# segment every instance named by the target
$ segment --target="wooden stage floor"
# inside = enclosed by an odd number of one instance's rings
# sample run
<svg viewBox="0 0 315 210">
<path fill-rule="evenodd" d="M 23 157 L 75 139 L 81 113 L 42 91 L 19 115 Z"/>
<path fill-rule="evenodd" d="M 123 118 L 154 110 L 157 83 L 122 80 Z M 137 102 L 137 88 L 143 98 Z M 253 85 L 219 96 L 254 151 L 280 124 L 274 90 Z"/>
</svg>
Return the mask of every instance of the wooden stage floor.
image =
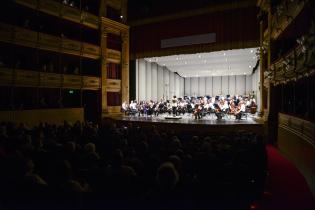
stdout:
<svg viewBox="0 0 315 210">
<path fill-rule="evenodd" d="M 170 130 L 183 132 L 187 131 L 188 132 L 195 131 L 203 133 L 206 132 L 230 132 L 242 130 L 253 132 L 260 134 L 264 133 L 263 132 L 263 121 L 259 118 L 255 116 L 250 115 L 246 118 L 244 117 L 240 120 L 236 120 L 234 116 L 229 116 L 222 119 L 218 120 L 215 115 L 208 115 L 200 119 L 196 119 L 191 115 L 187 114 L 183 116 L 181 115 L 182 119 L 165 119 L 165 117 L 170 115 L 165 114 L 158 116 L 128 116 L 122 115 L 105 117 L 113 120 L 116 124 L 123 125 L 127 125 L 131 123 L 138 126 L 145 127 L 150 127 L 154 126 L 163 130 Z"/>
</svg>

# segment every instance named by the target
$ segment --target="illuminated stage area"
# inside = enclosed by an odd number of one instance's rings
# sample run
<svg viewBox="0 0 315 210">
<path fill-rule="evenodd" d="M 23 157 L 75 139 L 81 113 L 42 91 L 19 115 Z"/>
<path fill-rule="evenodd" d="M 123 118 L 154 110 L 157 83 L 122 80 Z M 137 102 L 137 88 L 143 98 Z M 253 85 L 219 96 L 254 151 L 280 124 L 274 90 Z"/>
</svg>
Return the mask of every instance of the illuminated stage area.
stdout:
<svg viewBox="0 0 315 210">
<path fill-rule="evenodd" d="M 222 119 L 218 120 L 214 114 L 210 115 L 207 115 L 200 119 L 195 119 L 193 115 L 189 114 L 181 115 L 182 119 L 164 119 L 168 116 L 172 116 L 173 115 L 163 114 L 158 116 L 123 116 L 125 115 L 118 116 L 114 116 L 104 119 L 109 119 L 113 120 L 116 124 L 121 125 L 128 125 L 132 124 L 135 126 L 137 126 L 149 128 L 153 126 L 157 127 L 161 131 L 167 131 L 165 132 L 174 131 L 177 133 L 186 133 L 193 132 L 202 135 L 209 133 L 223 133 L 236 132 L 241 130 L 256 133 L 261 136 L 263 132 L 263 123 L 261 119 L 253 115 L 249 115 L 246 117 L 244 117 L 240 120 L 236 120 L 234 116 L 227 116 Z"/>
</svg>

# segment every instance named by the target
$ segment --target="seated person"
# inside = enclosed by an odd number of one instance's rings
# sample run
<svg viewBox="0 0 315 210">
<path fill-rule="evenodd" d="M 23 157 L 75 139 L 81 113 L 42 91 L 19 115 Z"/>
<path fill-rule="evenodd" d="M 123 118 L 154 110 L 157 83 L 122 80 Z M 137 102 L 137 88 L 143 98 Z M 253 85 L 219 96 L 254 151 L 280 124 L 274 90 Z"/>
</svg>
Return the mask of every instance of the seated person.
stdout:
<svg viewBox="0 0 315 210">
<path fill-rule="evenodd" d="M 129 106 L 126 102 L 125 100 L 122 104 L 122 110 L 125 114 L 126 116 L 129 110 Z"/>
<path fill-rule="evenodd" d="M 195 104 L 194 115 L 196 120 L 197 119 L 201 119 L 202 115 L 202 105 L 200 104 Z"/>
<path fill-rule="evenodd" d="M 243 100 L 241 100 L 238 105 L 238 107 L 235 113 L 236 119 L 241 120 L 242 114 L 245 113 L 246 109 L 246 108 L 245 104 Z"/>
<path fill-rule="evenodd" d="M 135 114 L 137 111 L 137 105 L 136 101 L 131 101 L 130 106 L 129 105 L 130 112 L 131 114 Z"/>
<path fill-rule="evenodd" d="M 214 106 L 215 110 L 215 114 L 217 117 L 217 119 L 222 119 L 223 116 L 221 108 L 218 103 L 215 103 Z"/>
</svg>

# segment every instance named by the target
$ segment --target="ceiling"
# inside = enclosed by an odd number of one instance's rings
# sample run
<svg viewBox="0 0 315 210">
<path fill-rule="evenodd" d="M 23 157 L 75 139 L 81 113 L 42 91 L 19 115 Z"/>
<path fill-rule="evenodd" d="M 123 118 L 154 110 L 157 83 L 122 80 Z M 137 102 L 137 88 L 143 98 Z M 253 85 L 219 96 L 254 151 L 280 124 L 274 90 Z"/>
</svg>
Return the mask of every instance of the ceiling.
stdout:
<svg viewBox="0 0 315 210">
<path fill-rule="evenodd" d="M 128 20 L 131 21 L 137 20 L 145 18 L 150 18 L 163 15 L 172 14 L 177 12 L 190 11 L 194 9 L 198 9 L 211 6 L 218 5 L 226 3 L 238 3 L 245 0 L 193 0 L 195 1 L 188 0 L 153 0 L 128 0 Z"/>
<path fill-rule="evenodd" d="M 221 51 L 205 53 L 191 54 L 174 55 L 161 57 L 157 57 L 145 58 L 146 61 L 150 62 L 154 62 L 161 66 L 166 66 L 171 72 L 177 72 L 180 76 L 185 77 L 197 77 L 216 76 L 239 75 L 250 75 L 257 62 L 257 55 L 256 57 L 257 48 L 248 48 L 244 49 L 240 49 Z"/>
</svg>

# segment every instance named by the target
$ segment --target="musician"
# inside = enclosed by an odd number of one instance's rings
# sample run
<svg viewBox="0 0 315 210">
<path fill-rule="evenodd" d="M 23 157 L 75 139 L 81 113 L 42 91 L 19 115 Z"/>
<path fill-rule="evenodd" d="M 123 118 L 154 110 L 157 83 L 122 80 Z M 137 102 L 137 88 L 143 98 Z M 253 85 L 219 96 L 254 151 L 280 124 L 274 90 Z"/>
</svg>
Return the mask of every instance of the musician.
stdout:
<svg viewBox="0 0 315 210">
<path fill-rule="evenodd" d="M 129 106 L 131 112 L 133 113 L 137 112 L 137 102 L 135 101 L 131 101 L 130 105 Z"/>
<path fill-rule="evenodd" d="M 155 102 L 154 104 L 153 99 L 152 101 L 151 99 L 147 105 L 147 115 L 151 115 L 150 116 L 153 114 L 155 106 Z"/>
<path fill-rule="evenodd" d="M 178 104 L 178 108 L 177 112 L 180 116 L 181 112 L 184 116 L 185 112 L 186 102 L 182 99 L 181 99 Z"/>
<path fill-rule="evenodd" d="M 233 100 L 230 100 L 229 108 L 230 112 L 230 113 L 234 114 L 236 112 L 236 108 L 235 104 Z"/>
<path fill-rule="evenodd" d="M 195 117 L 195 119 L 201 119 L 202 115 L 202 110 L 203 108 L 201 103 L 199 102 L 197 102 L 194 107 L 196 107 L 194 109 L 194 113 L 193 113 Z"/>
<path fill-rule="evenodd" d="M 227 112 L 229 108 L 228 101 L 223 99 L 222 100 L 221 104 L 224 104 L 222 106 L 222 110 L 223 112 Z"/>
<path fill-rule="evenodd" d="M 192 104 L 190 100 L 186 99 L 186 109 L 188 113 L 192 113 L 193 112 L 193 108 Z"/>
<path fill-rule="evenodd" d="M 246 109 L 246 108 L 245 104 L 243 100 L 240 100 L 236 111 L 235 112 L 236 119 L 241 120 L 242 114 L 245 113 Z"/>
<path fill-rule="evenodd" d="M 171 99 L 171 104 L 173 116 L 176 116 L 176 113 L 178 105 L 178 101 L 175 95 L 174 94 L 172 101 Z"/>
<path fill-rule="evenodd" d="M 222 119 L 223 115 L 222 117 L 222 110 L 220 104 L 221 103 L 215 103 L 214 106 L 215 110 L 214 108 L 215 111 L 215 114 L 217 118 L 218 119 Z"/>
<path fill-rule="evenodd" d="M 123 111 L 126 116 L 129 110 L 129 106 L 125 100 L 122 104 L 122 111 Z"/>
</svg>

